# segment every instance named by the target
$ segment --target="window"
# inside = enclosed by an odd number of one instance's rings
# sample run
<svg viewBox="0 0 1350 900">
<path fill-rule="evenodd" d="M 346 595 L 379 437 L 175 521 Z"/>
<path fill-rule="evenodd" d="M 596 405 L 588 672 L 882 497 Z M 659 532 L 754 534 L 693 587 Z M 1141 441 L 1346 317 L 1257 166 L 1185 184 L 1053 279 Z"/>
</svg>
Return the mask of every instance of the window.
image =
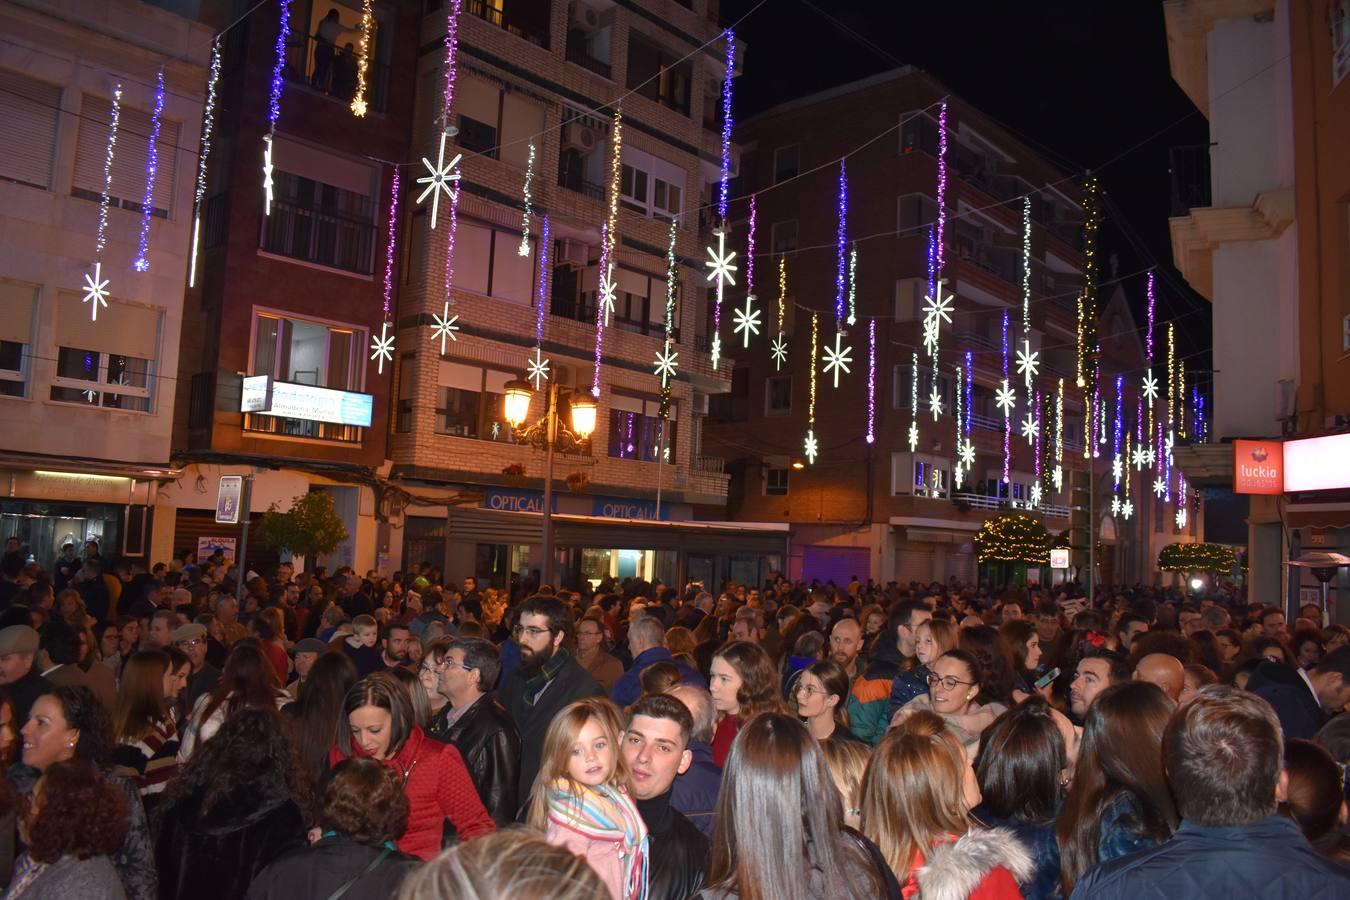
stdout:
<svg viewBox="0 0 1350 900">
<path fill-rule="evenodd" d="M 151 115 L 131 106 L 124 99 L 120 111 L 120 124 L 112 171 L 112 183 L 110 193 L 110 205 L 141 213 L 151 126 Z M 79 198 L 99 203 L 105 184 L 104 171 L 111 104 L 110 100 L 85 94 L 80 113 L 71 194 Z M 158 149 L 158 171 L 152 201 L 152 215 L 167 219 L 172 211 L 176 173 L 177 146 L 179 142 L 179 124 L 166 119 L 162 121 Z"/>
<path fill-rule="evenodd" d="M 51 400 L 87 404 L 108 408 L 144 412 L 149 412 L 149 360 L 61 346 L 58 350 L 57 373 L 51 389 Z"/>
<path fill-rule="evenodd" d="M 413 407 L 415 395 L 413 366 L 415 355 L 411 354 L 405 354 L 400 356 L 399 369 L 396 419 L 396 433 L 410 433 L 412 429 Z"/>
<path fill-rule="evenodd" d="M 765 468 L 764 492 L 765 496 L 788 496 L 789 473 L 790 469 L 784 468 Z"/>
<path fill-rule="evenodd" d="M 900 155 L 908 155 L 916 151 L 923 151 L 936 158 L 938 152 L 939 132 L 936 121 L 926 113 L 912 111 L 902 115 L 900 133 Z"/>
<path fill-rule="evenodd" d="M 670 419 L 664 422 L 659 416 L 659 400 L 639 398 L 615 393 L 611 397 L 608 455 L 612 458 L 635 459 L 655 463 L 664 450 L 664 461 L 669 462 L 677 439 L 676 408 L 672 406 Z"/>
<path fill-rule="evenodd" d="M 376 239 L 376 208 L 370 197 L 360 193 L 280 170 L 274 176 L 274 198 L 271 215 L 261 218 L 259 248 L 264 251 L 328 267 L 365 275 L 373 274 Z"/>
<path fill-rule="evenodd" d="M 902 235 L 922 231 L 935 223 L 937 218 L 937 203 L 925 195 L 916 193 L 899 196 L 897 230 Z"/>
<path fill-rule="evenodd" d="M 15 72 L 0 71 L 0 121 L 6 124 L 0 131 L 0 178 L 44 189 L 51 187 L 52 162 L 55 150 L 61 92 L 60 88 Z"/>
<path fill-rule="evenodd" d="M 505 90 L 496 82 L 466 74 L 460 80 L 456 94 L 460 132 L 455 141 L 466 151 L 500 160 L 522 170 L 528 165 L 528 137 L 542 131 L 544 127 L 543 107 L 517 92 Z"/>
<path fill-rule="evenodd" d="M 465 5 L 465 11 L 527 41 L 547 49 L 549 45 L 549 22 L 550 4 L 544 0 L 469 0 Z M 437 6 L 444 5 L 438 2 Z"/>
<path fill-rule="evenodd" d="M 914 391 L 912 367 L 907 365 L 896 365 L 893 370 L 893 409 L 909 409 L 912 391 Z M 920 412 L 929 415 L 929 399 L 934 386 L 933 369 L 920 365 L 917 389 L 918 408 Z M 942 416 L 954 416 L 954 381 L 951 376 L 939 373 L 937 379 L 937 386 L 942 405 Z"/>
<path fill-rule="evenodd" d="M 798 242 L 798 224 L 795 219 L 782 222 L 775 222 L 771 227 L 771 249 L 774 254 L 788 253 L 796 250 Z"/>
<path fill-rule="evenodd" d="M 765 384 L 765 415 L 780 415 L 790 412 L 792 403 L 792 377 L 788 376 L 772 376 L 767 378 Z"/>
<path fill-rule="evenodd" d="M 926 456 L 916 456 L 914 460 L 911 490 L 914 496 L 934 498 L 940 499 L 948 496 L 950 472 L 948 461 Z"/>
<path fill-rule="evenodd" d="M 260 313 L 255 317 L 253 356 L 250 375 L 271 375 L 274 380 L 350 391 L 361 389 L 367 336 L 365 329 L 332 325 L 269 313 Z"/>
<path fill-rule="evenodd" d="M 681 60 L 681 55 L 665 49 L 636 31 L 630 31 L 628 45 L 627 88 L 684 115 L 689 115 L 692 80 L 692 64 L 687 60 Z"/>
<path fill-rule="evenodd" d="M 27 395 L 28 351 L 32 338 L 33 315 L 38 288 L 32 286 L 0 280 L 0 396 L 23 397 Z"/>
<path fill-rule="evenodd" d="M 503 404 L 506 383 L 517 377 L 515 373 L 486 369 L 480 367 L 442 360 L 439 364 L 435 431 L 439 434 L 501 442 L 512 442 L 512 432 L 503 415 Z"/>
<path fill-rule="evenodd" d="M 774 152 L 773 163 L 773 180 L 774 184 L 796 177 L 799 173 L 799 145 L 793 145 L 776 148 Z"/>
<path fill-rule="evenodd" d="M 50 396 L 52 400 L 130 411 L 149 412 L 151 408 L 150 386 L 159 339 L 160 310 L 109 298 L 107 309 L 100 309 L 98 322 L 91 321 L 89 307 L 76 292 L 62 291 L 57 294 L 55 316 L 56 375 L 52 382 Z"/>
<path fill-rule="evenodd" d="M 620 183 L 620 201 L 623 206 L 644 215 L 663 219 L 678 218 L 682 210 L 682 197 L 686 174 L 683 169 L 635 148 L 624 147 Z"/>
</svg>

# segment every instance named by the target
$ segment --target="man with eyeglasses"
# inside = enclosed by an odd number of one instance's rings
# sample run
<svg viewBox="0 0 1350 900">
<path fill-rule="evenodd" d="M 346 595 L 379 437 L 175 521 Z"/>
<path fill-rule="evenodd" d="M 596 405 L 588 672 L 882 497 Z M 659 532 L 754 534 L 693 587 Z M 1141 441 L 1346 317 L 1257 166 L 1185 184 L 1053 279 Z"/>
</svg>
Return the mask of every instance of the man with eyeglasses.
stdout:
<svg viewBox="0 0 1350 900">
<path fill-rule="evenodd" d="M 595 679 L 582 668 L 564 645 L 571 627 L 570 613 L 566 606 L 554 597 L 535 595 L 520 604 L 518 620 L 512 635 L 519 648 L 519 663 L 503 681 L 500 690 L 501 702 L 517 726 L 522 746 L 518 797 L 527 798 L 540 766 L 543 743 L 549 725 L 556 714 L 571 702 L 587 697 L 604 696 L 604 691 Z"/>
<path fill-rule="evenodd" d="M 179 626 L 172 634 L 173 645 L 187 656 L 191 664 L 191 673 L 183 696 L 184 708 L 191 710 L 200 697 L 214 690 L 218 684 L 221 675 L 220 671 L 207 662 L 207 629 L 205 625 L 194 623 Z"/>
<path fill-rule="evenodd" d="M 429 735 L 443 742 L 453 744 L 460 754 L 484 806 L 500 827 L 515 822 L 519 807 L 519 771 L 521 759 L 521 738 L 515 724 L 492 690 L 500 672 L 500 655 L 493 643 L 477 638 L 459 638 L 447 650 L 438 668 L 438 693 L 448 701 L 434 717 L 427 730 Z M 435 664 L 429 656 L 423 665 Z"/>
</svg>

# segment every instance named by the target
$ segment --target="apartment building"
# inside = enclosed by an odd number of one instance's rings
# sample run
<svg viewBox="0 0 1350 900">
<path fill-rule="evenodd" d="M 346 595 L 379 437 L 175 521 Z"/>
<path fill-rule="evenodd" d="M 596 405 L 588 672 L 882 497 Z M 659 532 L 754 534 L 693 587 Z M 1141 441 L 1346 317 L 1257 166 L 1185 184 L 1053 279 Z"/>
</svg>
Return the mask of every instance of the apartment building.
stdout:
<svg viewBox="0 0 1350 900">
<path fill-rule="evenodd" d="M 0 506 L 0 537 L 18 537 L 27 555 L 49 567 L 66 543 L 97 542 L 104 558 L 148 556 L 160 483 L 172 478 L 171 433 L 178 388 L 179 345 L 202 103 L 212 30 L 140 0 L 25 0 L 0 6 L 0 433 L 0 476 L 8 482 Z M 83 281 L 97 263 L 108 294 L 95 320 Z M 96 253 L 106 162 L 111 169 L 105 248 Z M 108 163 L 108 141 L 115 91 L 121 86 L 116 152 Z M 159 137 L 151 154 L 152 118 L 161 71 L 164 87 Z M 148 217 L 144 216 L 147 165 L 158 159 Z M 134 264 L 141 255 L 143 233 L 149 241 L 144 270 Z"/>
</svg>

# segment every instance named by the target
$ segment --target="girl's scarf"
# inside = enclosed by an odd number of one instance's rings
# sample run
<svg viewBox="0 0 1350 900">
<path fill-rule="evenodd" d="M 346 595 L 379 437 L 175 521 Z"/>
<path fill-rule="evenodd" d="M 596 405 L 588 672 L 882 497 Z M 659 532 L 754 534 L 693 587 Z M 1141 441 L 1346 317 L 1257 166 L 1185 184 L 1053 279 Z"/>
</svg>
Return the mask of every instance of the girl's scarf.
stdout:
<svg viewBox="0 0 1350 900">
<path fill-rule="evenodd" d="M 620 845 L 619 855 L 624 867 L 624 900 L 646 900 L 648 895 L 649 855 L 649 838 L 647 829 L 636 807 L 626 791 L 606 785 L 594 787 L 572 783 L 559 779 L 550 784 L 546 795 L 549 820 L 583 835 L 590 840 L 614 842 Z"/>
</svg>

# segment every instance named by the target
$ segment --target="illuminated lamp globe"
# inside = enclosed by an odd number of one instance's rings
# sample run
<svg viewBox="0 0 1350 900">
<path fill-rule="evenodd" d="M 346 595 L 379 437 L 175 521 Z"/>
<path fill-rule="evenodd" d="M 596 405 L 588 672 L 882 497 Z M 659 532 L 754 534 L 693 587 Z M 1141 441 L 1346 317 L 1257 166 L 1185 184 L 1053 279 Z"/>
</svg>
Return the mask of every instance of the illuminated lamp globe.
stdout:
<svg viewBox="0 0 1350 900">
<path fill-rule="evenodd" d="M 1204 581 L 1199 577 L 1193 577 L 1190 581 L 1190 586 L 1193 592 L 1198 592 L 1204 587 Z"/>
<path fill-rule="evenodd" d="M 577 394 L 572 397 L 571 404 L 571 413 L 572 431 L 583 440 L 589 437 L 595 430 L 597 419 L 597 402 L 589 396 L 582 394 Z"/>
<path fill-rule="evenodd" d="M 503 405 L 503 415 L 507 422 L 514 428 L 518 428 L 525 420 L 528 415 L 530 403 L 532 398 L 532 391 L 528 382 L 518 379 L 506 383 Z"/>
</svg>

